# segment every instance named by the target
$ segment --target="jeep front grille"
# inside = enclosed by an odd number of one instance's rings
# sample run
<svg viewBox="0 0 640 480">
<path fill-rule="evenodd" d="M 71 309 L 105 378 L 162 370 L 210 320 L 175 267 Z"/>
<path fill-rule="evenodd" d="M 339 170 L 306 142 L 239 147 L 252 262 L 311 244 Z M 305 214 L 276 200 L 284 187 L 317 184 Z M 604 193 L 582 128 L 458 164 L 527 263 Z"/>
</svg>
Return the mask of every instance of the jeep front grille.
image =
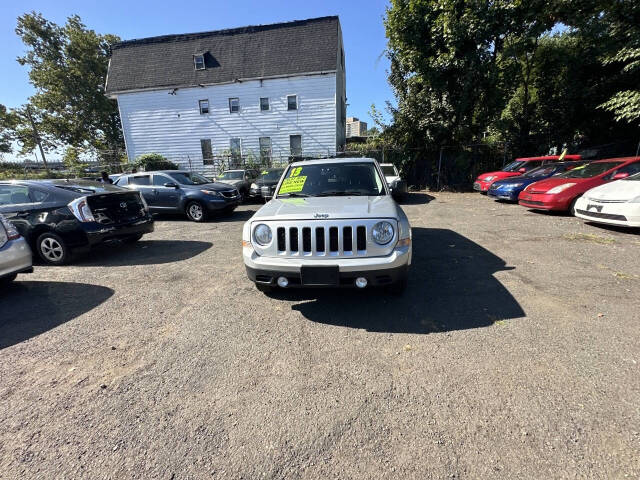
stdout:
<svg viewBox="0 0 640 480">
<path fill-rule="evenodd" d="M 266 247 L 254 246 L 260 255 L 287 257 L 331 257 L 380 256 L 390 254 L 396 242 L 397 236 L 397 223 L 393 220 L 386 220 L 392 222 L 396 231 L 394 238 L 388 245 L 380 246 L 370 240 L 371 231 L 374 225 L 381 220 L 369 220 L 348 219 L 335 221 L 327 220 L 288 221 L 276 222 L 263 222 L 257 221 L 254 226 L 260 223 L 266 223 L 271 227 L 275 238 L 272 243 Z"/>
</svg>

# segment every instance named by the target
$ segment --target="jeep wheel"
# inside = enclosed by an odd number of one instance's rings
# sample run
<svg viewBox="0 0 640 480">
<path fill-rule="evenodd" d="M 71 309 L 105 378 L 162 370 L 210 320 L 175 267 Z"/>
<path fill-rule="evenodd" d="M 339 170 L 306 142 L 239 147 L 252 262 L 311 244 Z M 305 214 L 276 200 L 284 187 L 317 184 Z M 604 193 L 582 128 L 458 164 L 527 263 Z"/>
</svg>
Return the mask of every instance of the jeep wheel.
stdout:
<svg viewBox="0 0 640 480">
<path fill-rule="evenodd" d="M 63 265 L 69 258 L 70 254 L 69 250 L 64 241 L 61 237 L 51 232 L 47 232 L 39 236 L 36 241 L 36 250 L 42 260 L 51 265 Z"/>
<path fill-rule="evenodd" d="M 194 201 L 190 201 L 186 206 L 185 213 L 189 219 L 195 222 L 203 222 L 206 218 L 206 214 L 204 206 L 200 202 Z"/>
</svg>

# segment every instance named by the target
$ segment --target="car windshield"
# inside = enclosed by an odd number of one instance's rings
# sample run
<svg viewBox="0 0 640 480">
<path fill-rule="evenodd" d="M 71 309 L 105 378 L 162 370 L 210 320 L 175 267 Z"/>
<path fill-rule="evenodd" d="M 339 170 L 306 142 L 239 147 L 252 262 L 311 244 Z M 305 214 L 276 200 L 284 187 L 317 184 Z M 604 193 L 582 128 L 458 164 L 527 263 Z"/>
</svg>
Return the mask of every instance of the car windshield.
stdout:
<svg viewBox="0 0 640 480">
<path fill-rule="evenodd" d="M 359 162 L 300 165 L 289 167 L 281 184 L 278 193 L 278 197 L 310 197 L 333 196 L 377 196 L 386 194 L 380 175 L 372 162 Z"/>
<path fill-rule="evenodd" d="M 220 174 L 217 178 L 220 180 L 239 180 L 243 179 L 244 175 L 244 171 L 227 171 Z"/>
<path fill-rule="evenodd" d="M 196 173 L 180 172 L 175 172 L 173 173 L 168 173 L 169 176 L 175 180 L 178 184 L 187 185 L 200 185 L 210 183 L 212 181 L 201 175 Z"/>
<path fill-rule="evenodd" d="M 510 163 L 503 168 L 502 171 L 507 172 L 513 172 L 517 171 L 521 167 L 525 166 L 526 162 L 517 160 Z"/>
<path fill-rule="evenodd" d="M 270 170 L 265 170 L 261 172 L 259 179 L 259 180 L 266 181 L 275 181 L 279 180 L 281 176 L 284 171 L 284 168 L 280 169 Z"/>
<path fill-rule="evenodd" d="M 591 163 L 586 165 L 580 166 L 559 175 L 554 178 L 591 178 L 601 174 L 621 164 L 623 162 L 600 162 L 596 163 Z"/>
<path fill-rule="evenodd" d="M 390 165 L 382 165 L 381 168 L 385 176 L 396 176 L 396 173 L 394 167 Z"/>
<path fill-rule="evenodd" d="M 524 174 L 525 177 L 535 178 L 536 177 L 543 177 L 552 175 L 557 168 L 556 166 L 543 166 L 534 169 Z"/>
</svg>

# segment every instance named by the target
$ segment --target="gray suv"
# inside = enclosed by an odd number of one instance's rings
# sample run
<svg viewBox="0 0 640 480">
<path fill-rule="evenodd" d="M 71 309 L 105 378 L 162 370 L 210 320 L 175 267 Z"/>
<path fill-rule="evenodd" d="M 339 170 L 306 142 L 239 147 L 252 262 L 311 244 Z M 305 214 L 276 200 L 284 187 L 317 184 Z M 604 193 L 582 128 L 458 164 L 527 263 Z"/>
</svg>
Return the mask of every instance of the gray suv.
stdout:
<svg viewBox="0 0 640 480">
<path fill-rule="evenodd" d="M 236 169 L 232 170 L 227 170 L 218 175 L 214 180 L 231 185 L 237 189 L 239 193 L 241 203 L 246 199 L 249 194 L 251 184 L 255 182 L 259 175 L 258 171 L 254 169 Z"/>
<path fill-rule="evenodd" d="M 120 176 L 115 183 L 117 186 L 139 191 L 146 202 L 151 213 L 184 213 L 191 220 L 197 222 L 205 221 L 210 214 L 215 212 L 230 213 L 238 206 L 240 199 L 237 189 L 227 184 L 213 182 L 201 175 L 187 171 L 173 170 L 146 172 Z"/>
</svg>

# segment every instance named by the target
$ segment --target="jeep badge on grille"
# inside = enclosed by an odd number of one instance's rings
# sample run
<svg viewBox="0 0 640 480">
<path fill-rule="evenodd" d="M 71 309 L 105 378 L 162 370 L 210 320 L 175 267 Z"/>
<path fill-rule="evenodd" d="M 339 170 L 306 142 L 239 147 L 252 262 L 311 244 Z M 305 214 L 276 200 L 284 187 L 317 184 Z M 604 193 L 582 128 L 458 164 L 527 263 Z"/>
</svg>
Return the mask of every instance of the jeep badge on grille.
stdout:
<svg viewBox="0 0 640 480">
<path fill-rule="evenodd" d="M 321 213 L 316 213 L 315 215 L 314 213 L 314 218 L 319 219 L 324 219 L 329 218 L 329 214 Z"/>
</svg>

